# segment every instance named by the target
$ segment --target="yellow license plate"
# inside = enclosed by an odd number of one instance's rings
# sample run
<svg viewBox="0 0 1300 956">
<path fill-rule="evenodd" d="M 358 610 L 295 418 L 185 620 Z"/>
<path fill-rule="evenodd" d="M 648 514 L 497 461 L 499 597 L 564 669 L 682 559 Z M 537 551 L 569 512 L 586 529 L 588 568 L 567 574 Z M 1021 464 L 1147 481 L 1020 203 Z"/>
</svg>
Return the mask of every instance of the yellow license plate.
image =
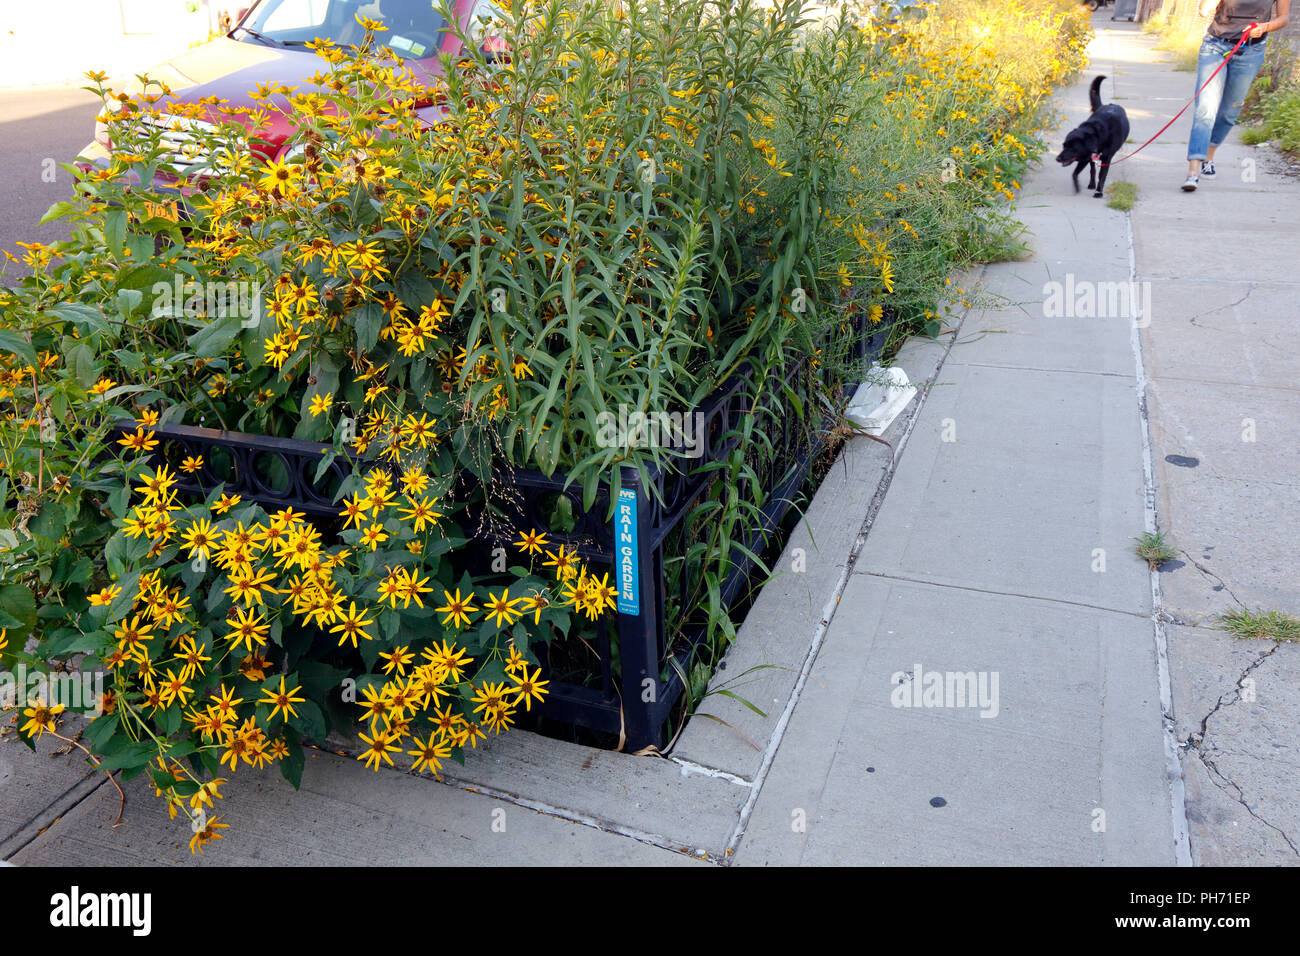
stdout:
<svg viewBox="0 0 1300 956">
<path fill-rule="evenodd" d="M 145 206 L 145 211 L 150 218 L 162 218 L 174 222 L 179 222 L 180 218 L 178 203 L 174 201 L 159 203 L 146 201 Z"/>
</svg>

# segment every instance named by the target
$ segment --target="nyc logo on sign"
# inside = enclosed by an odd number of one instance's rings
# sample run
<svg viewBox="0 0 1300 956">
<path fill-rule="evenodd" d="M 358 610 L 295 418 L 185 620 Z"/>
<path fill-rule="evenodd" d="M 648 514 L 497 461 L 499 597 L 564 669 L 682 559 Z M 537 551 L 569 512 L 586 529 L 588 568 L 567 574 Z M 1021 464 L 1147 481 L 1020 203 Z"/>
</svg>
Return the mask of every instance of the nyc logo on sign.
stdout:
<svg viewBox="0 0 1300 956">
<path fill-rule="evenodd" d="M 620 614 L 639 615 L 639 579 L 637 533 L 637 496 L 635 488 L 622 488 L 618 494 L 618 502 L 615 517 L 615 552 L 616 578 L 618 586 L 617 609 Z"/>
</svg>

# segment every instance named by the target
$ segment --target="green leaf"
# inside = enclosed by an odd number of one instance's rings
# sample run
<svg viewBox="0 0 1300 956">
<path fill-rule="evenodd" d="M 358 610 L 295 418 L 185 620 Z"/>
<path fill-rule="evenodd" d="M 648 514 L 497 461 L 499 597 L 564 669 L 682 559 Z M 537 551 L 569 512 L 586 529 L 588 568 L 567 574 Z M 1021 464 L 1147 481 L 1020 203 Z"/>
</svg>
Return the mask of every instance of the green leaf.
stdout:
<svg viewBox="0 0 1300 956">
<path fill-rule="evenodd" d="M 127 741 L 123 743 L 104 758 L 98 769 L 106 771 L 134 768 L 141 771 L 157 753 L 157 748 L 152 741 L 136 742 Z"/>
<path fill-rule="evenodd" d="M 8 618 L 16 623 L 0 625 L 11 628 L 24 629 L 30 628 L 36 619 L 36 602 L 32 592 L 25 586 L 16 582 L 0 587 L 0 607 Z"/>
<path fill-rule="evenodd" d="M 18 333 L 10 330 L 0 330 L 0 351 L 8 352 L 16 355 L 28 365 L 35 366 L 39 364 L 36 352 L 31 344 Z"/>
<path fill-rule="evenodd" d="M 300 788 L 302 775 L 305 764 L 305 758 L 302 746 L 291 734 L 282 739 L 287 746 L 288 752 L 279 762 L 281 774 L 296 790 Z"/>
<path fill-rule="evenodd" d="M 289 719 L 288 724 L 309 739 L 319 743 L 324 741 L 327 735 L 326 725 L 323 713 L 315 702 L 309 699 L 294 705 L 298 715 Z"/>
<path fill-rule="evenodd" d="M 90 723 L 82 734 L 82 740 L 94 754 L 102 754 L 107 747 L 108 742 L 119 728 L 120 717 L 116 714 L 101 716 Z"/>
<path fill-rule="evenodd" d="M 68 213 L 76 209 L 75 204 L 67 201 L 61 201 L 53 203 L 37 224 L 41 225 L 54 220 L 62 218 Z"/>
<path fill-rule="evenodd" d="M 223 353 L 230 345 L 241 330 L 241 318 L 236 315 L 229 315 L 215 320 L 191 335 L 187 340 L 191 349 L 198 358 L 213 358 Z"/>
<path fill-rule="evenodd" d="M 119 208 L 115 208 L 106 213 L 104 219 L 104 233 L 105 243 L 114 257 L 120 260 L 123 256 L 124 245 L 127 222 L 127 210 Z"/>
</svg>

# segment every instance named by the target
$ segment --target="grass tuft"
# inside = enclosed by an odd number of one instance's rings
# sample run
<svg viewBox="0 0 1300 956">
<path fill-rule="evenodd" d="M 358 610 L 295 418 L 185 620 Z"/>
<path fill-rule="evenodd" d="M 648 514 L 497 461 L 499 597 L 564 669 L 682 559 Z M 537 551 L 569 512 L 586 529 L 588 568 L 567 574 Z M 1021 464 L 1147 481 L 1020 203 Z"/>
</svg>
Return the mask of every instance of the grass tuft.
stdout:
<svg viewBox="0 0 1300 956">
<path fill-rule="evenodd" d="M 1154 570 L 1161 562 L 1175 558 L 1178 553 L 1165 540 L 1164 532 L 1147 532 L 1134 539 L 1137 543 L 1136 553 L 1147 562 L 1150 568 Z"/>
<path fill-rule="evenodd" d="M 1226 631 L 1241 639 L 1285 641 L 1300 641 L 1300 619 L 1281 611 L 1257 612 L 1243 610 L 1221 614 L 1218 619 L 1218 629 Z"/>
<path fill-rule="evenodd" d="M 1137 184 L 1127 181 L 1120 181 L 1110 185 L 1110 193 L 1107 205 L 1111 208 L 1126 212 L 1132 209 L 1137 197 Z"/>
<path fill-rule="evenodd" d="M 1241 139 L 1244 144 L 1250 146 L 1256 146 L 1269 141 L 1270 135 L 1265 125 L 1256 125 L 1254 126 L 1246 126 L 1241 128 Z"/>
</svg>

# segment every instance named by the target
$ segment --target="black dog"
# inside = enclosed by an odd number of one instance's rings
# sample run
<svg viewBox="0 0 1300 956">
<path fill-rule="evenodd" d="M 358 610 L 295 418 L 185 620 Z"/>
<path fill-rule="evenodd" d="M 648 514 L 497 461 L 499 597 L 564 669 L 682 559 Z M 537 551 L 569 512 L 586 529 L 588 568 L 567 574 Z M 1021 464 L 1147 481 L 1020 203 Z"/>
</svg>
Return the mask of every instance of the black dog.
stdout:
<svg viewBox="0 0 1300 956">
<path fill-rule="evenodd" d="M 1130 126 L 1124 108 L 1114 104 L 1102 105 L 1099 91 L 1105 75 L 1094 78 L 1090 88 L 1091 116 L 1067 135 L 1057 160 L 1063 167 L 1077 162 L 1072 176 L 1075 192 L 1079 192 L 1078 178 L 1085 164 L 1089 166 L 1090 177 L 1088 188 L 1097 190 L 1092 194 L 1096 199 L 1102 196 L 1110 162 L 1129 136 Z M 1096 165 L 1101 162 L 1100 176 L 1098 179 Z"/>
</svg>

